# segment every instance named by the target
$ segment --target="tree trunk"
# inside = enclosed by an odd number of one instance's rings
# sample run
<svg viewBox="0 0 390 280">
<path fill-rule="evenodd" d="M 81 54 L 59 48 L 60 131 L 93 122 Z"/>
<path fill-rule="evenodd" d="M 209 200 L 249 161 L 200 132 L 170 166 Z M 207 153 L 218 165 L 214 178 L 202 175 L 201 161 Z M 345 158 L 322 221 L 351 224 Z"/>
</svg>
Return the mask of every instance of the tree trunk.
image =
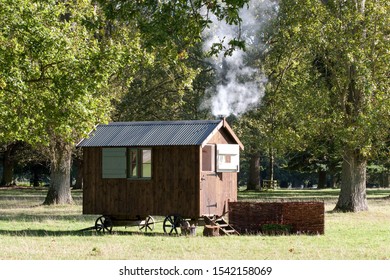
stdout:
<svg viewBox="0 0 390 280">
<path fill-rule="evenodd" d="M 335 163 L 330 163 L 328 166 L 328 175 L 330 180 L 327 183 L 327 187 L 330 188 L 335 188 L 339 187 L 337 185 L 339 181 L 340 181 L 338 177 L 339 177 L 336 167 L 338 165 Z"/>
<path fill-rule="evenodd" d="M 390 188 L 390 172 L 387 168 L 382 174 L 382 179 L 383 177 L 382 181 L 383 181 L 382 187 L 385 188 Z"/>
<path fill-rule="evenodd" d="M 326 178 L 327 172 L 324 170 L 319 170 L 318 173 L 318 188 L 320 189 L 324 189 L 326 186 Z"/>
<path fill-rule="evenodd" d="M 335 208 L 336 211 L 349 212 L 365 211 L 368 210 L 368 206 L 366 196 L 366 172 L 367 160 L 360 155 L 360 151 L 347 150 L 344 154 L 342 167 L 341 188 L 340 193 L 337 204 Z"/>
<path fill-rule="evenodd" d="M 344 152 L 342 167 L 341 184 L 341 188 L 339 198 L 335 208 L 338 211 L 348 212 L 367 211 L 368 207 L 366 195 L 366 175 L 367 159 L 361 155 L 361 151 L 355 147 L 355 149 L 347 147 Z M 365 102 L 365 97 L 361 83 L 356 82 L 359 80 L 358 66 L 353 62 L 349 66 L 348 80 L 349 80 L 346 102 L 344 104 L 344 108 L 346 116 L 346 129 L 355 129 L 355 127 L 358 122 L 358 117 L 362 114 Z M 356 6 L 364 17 L 365 9 L 365 0 L 355 0 Z M 366 31 L 364 25 L 364 20 L 362 20 L 362 29 L 353 31 L 353 34 L 362 31 L 363 33 L 363 37 L 365 37 Z"/>
<path fill-rule="evenodd" d="M 76 168 L 77 171 L 76 176 L 76 181 L 74 186 L 73 189 L 82 189 L 83 187 L 83 163 L 82 159 L 76 158 L 74 160 L 74 164 Z"/>
<path fill-rule="evenodd" d="M 2 187 L 3 186 L 8 186 L 12 184 L 13 182 L 14 164 L 13 160 L 12 159 L 8 150 L 6 151 L 5 152 L 3 158 L 3 174 L 1 182 Z"/>
<path fill-rule="evenodd" d="M 272 148 L 270 148 L 269 151 L 269 179 L 271 185 L 274 179 L 274 153 Z"/>
<path fill-rule="evenodd" d="M 247 181 L 247 190 L 260 190 L 260 154 L 258 153 L 252 153 L 250 156 L 248 180 Z"/>
<path fill-rule="evenodd" d="M 32 175 L 31 181 L 29 182 L 31 182 L 33 187 L 39 187 L 40 185 L 40 167 L 39 169 L 38 165 L 34 165 L 31 169 Z"/>
<path fill-rule="evenodd" d="M 5 152 L 4 150 L 3 159 L 3 174 L 2 178 L 1 183 L 0 185 L 4 186 L 8 186 L 13 184 L 14 166 L 13 152 L 15 145 L 16 144 L 9 144 L 11 145 L 7 145 Z"/>
<path fill-rule="evenodd" d="M 70 182 L 71 161 L 72 151 L 70 145 L 62 143 L 56 143 L 51 150 L 51 163 L 50 186 L 46 198 L 44 202 L 45 205 L 62 204 L 70 204 L 74 202 L 71 195 Z"/>
<path fill-rule="evenodd" d="M 328 188 L 332 188 L 334 189 L 338 187 L 337 184 L 337 180 L 336 176 L 334 172 L 331 172 L 329 175 L 330 179 L 328 184 L 327 182 L 327 186 Z"/>
</svg>

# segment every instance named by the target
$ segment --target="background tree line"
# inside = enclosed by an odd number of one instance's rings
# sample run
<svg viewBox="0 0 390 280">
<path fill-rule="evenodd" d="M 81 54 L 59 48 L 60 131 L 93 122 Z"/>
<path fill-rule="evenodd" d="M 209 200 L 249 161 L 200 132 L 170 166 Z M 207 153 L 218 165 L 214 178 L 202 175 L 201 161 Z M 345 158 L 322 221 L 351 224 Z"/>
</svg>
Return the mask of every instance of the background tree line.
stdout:
<svg viewBox="0 0 390 280">
<path fill-rule="evenodd" d="M 45 203 L 71 203 L 70 184 L 71 162 L 77 163 L 78 169 L 83 168 L 74 147 L 96 124 L 111 121 L 197 119 L 213 118 L 210 108 L 203 106 L 218 81 L 219 66 L 210 63 L 209 56 L 220 53 L 231 54 L 236 48 L 245 50 L 245 62 L 267 78 L 264 96 L 258 104 L 243 114 L 229 119 L 245 145 L 242 174 L 249 189 L 257 189 L 262 179 L 273 180 L 280 179 L 280 170 L 317 173 L 319 187 L 325 186 L 327 177 L 333 187 L 339 177 L 341 190 L 337 209 L 344 211 L 367 210 L 365 195 L 367 166 L 383 174 L 382 185 L 389 187 L 389 148 L 390 110 L 388 67 L 389 4 L 383 0 L 372 1 L 306 0 L 299 4 L 291 0 L 256 1 L 263 5 L 252 6 L 252 2 L 244 0 L 108 1 L 66 1 L 0 0 L 0 139 L 3 155 L 3 185 L 11 184 L 13 160 L 22 158 L 48 165 L 50 173 L 50 187 Z M 222 38 L 209 49 L 203 49 L 204 31 L 212 25 L 211 19 L 237 26 L 237 35 L 232 39 Z M 248 9 L 248 4 L 260 22 L 247 23 L 240 16 L 240 9 Z M 261 169 L 261 161 L 266 171 L 266 175 Z"/>
</svg>

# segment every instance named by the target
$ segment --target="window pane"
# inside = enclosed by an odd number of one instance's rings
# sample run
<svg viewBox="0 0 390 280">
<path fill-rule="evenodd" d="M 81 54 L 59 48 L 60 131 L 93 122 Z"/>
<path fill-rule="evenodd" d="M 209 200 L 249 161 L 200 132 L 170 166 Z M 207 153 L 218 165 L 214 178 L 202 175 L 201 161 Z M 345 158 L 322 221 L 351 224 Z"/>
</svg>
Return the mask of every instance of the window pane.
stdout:
<svg viewBox="0 0 390 280">
<path fill-rule="evenodd" d="M 129 176 L 132 177 L 137 177 L 137 150 L 135 149 L 131 149 L 129 155 Z"/>
<path fill-rule="evenodd" d="M 124 148 L 103 148 L 102 151 L 102 178 L 126 178 L 126 149 Z"/>
<path fill-rule="evenodd" d="M 239 146 L 236 144 L 218 144 L 217 147 L 217 156 L 218 160 L 217 164 L 217 172 L 239 172 Z"/>
<path fill-rule="evenodd" d="M 151 176 L 152 158 L 150 149 L 143 149 L 142 152 L 142 173 L 141 177 L 148 178 L 152 177 Z"/>
<path fill-rule="evenodd" d="M 215 171 L 215 146 L 213 145 L 205 145 L 202 150 L 202 171 Z"/>
</svg>

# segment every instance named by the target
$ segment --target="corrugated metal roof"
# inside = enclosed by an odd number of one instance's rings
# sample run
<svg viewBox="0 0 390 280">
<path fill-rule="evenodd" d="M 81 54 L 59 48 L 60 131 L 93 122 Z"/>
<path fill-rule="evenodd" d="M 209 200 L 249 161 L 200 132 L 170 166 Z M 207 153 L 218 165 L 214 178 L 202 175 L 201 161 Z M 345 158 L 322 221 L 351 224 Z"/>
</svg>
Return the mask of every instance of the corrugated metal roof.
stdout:
<svg viewBox="0 0 390 280">
<path fill-rule="evenodd" d="M 90 133 L 89 137 L 82 140 L 77 146 L 80 147 L 108 147 L 131 146 L 155 146 L 178 145 L 201 145 L 207 138 L 218 126 L 223 120 L 197 121 L 166 121 L 144 122 L 116 122 L 105 125 L 98 125 L 94 131 Z"/>
</svg>

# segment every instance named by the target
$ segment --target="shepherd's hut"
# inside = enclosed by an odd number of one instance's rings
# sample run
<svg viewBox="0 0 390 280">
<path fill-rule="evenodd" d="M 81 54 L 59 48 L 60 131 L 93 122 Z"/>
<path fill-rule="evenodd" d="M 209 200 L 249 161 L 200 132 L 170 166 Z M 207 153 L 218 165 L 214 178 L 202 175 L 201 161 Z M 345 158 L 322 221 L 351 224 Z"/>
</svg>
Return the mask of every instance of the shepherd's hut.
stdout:
<svg viewBox="0 0 390 280">
<path fill-rule="evenodd" d="M 196 220 L 205 215 L 221 215 L 228 210 L 228 201 L 236 201 L 238 184 L 237 174 L 239 170 L 239 155 L 243 145 L 224 118 L 220 120 L 167 121 L 133 122 L 115 122 L 99 126 L 77 145 L 83 150 L 84 171 L 83 194 L 83 214 L 100 214 L 105 220 L 116 221 L 124 221 L 148 217 L 150 215 L 163 216 L 172 221 L 174 227 L 178 217 Z"/>
</svg>

